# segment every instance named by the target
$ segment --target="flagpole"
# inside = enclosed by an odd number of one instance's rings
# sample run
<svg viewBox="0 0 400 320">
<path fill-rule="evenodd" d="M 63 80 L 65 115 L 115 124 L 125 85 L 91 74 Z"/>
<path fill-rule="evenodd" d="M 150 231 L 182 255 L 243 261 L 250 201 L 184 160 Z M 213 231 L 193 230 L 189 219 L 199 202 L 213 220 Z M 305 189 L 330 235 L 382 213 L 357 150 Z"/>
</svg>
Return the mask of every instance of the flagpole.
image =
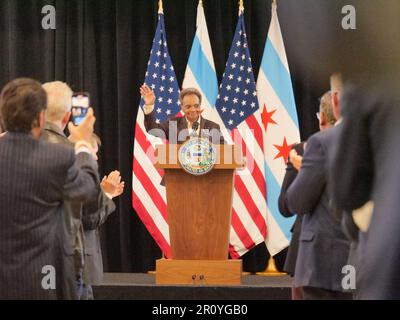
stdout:
<svg viewBox="0 0 400 320">
<path fill-rule="evenodd" d="M 159 8 L 158 13 L 163 13 L 163 1 L 161 0 L 159 0 L 158 4 Z"/>
<path fill-rule="evenodd" d="M 239 0 L 239 16 L 244 10 L 244 4 L 243 0 Z M 246 276 L 251 275 L 251 272 L 242 271 L 242 276 Z"/>
<path fill-rule="evenodd" d="M 285 276 L 288 274 L 284 272 L 281 272 L 277 269 L 274 257 L 271 255 L 269 260 L 267 266 L 264 271 L 260 272 L 257 272 L 256 275 L 261 276 Z"/>
<path fill-rule="evenodd" d="M 147 272 L 147 274 L 154 275 L 158 274 L 157 273 L 156 270 L 151 270 Z M 162 254 L 161 260 L 165 260 L 165 258 L 166 260 L 165 255 L 163 251 Z"/>
<path fill-rule="evenodd" d="M 163 14 L 163 2 L 164 1 L 160 0 L 158 2 L 158 14 Z M 155 275 L 157 274 L 156 270 L 153 270 L 146 272 L 151 275 Z M 162 250 L 162 258 L 160 259 L 164 260 L 165 258 L 164 252 Z"/>
<path fill-rule="evenodd" d="M 274 256 L 271 255 L 268 262 L 267 266 L 264 271 L 260 272 L 257 272 L 256 275 L 263 276 L 284 276 L 288 274 L 284 272 L 281 272 L 277 269 L 276 264 L 274 257 Z M 277 5 L 277 0 L 272 0 L 272 5 L 278 6 Z"/>
<path fill-rule="evenodd" d="M 240 12 L 244 11 L 244 2 L 245 1 L 241 0 L 239 2 L 239 15 L 240 13 Z"/>
</svg>

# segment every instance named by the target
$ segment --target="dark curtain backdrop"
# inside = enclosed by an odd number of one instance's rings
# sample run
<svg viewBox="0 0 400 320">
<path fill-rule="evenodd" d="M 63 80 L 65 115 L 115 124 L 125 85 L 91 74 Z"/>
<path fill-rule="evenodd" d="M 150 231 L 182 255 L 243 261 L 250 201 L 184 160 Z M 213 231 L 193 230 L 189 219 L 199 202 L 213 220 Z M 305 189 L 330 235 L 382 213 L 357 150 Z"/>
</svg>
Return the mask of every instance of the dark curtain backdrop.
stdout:
<svg viewBox="0 0 400 320">
<path fill-rule="evenodd" d="M 89 91 L 97 118 L 96 130 L 104 141 L 99 160 L 102 175 L 119 168 L 126 183 L 126 191 L 117 201 L 118 208 L 102 229 L 102 243 L 106 270 L 113 272 L 143 272 L 154 268 L 155 259 L 161 256 L 160 251 L 131 207 L 131 179 L 134 127 L 139 101 L 139 88 L 143 81 L 157 20 L 157 0 L 0 0 L 0 87 L 13 78 L 24 76 L 35 78 L 42 82 L 61 80 L 66 82 L 76 91 Z M 343 55 L 339 50 L 353 39 L 356 33 L 341 30 L 342 6 L 356 1 L 302 0 L 278 0 L 278 11 L 292 77 L 299 118 L 302 140 L 318 129 L 315 113 L 318 107 L 317 98 L 329 88 L 329 75 Z M 165 21 L 169 48 L 179 82 L 182 82 L 196 27 L 196 16 L 197 0 L 164 0 Z M 229 51 L 238 16 L 238 6 L 236 0 L 204 0 L 205 10 L 218 77 L 220 82 Z M 246 25 L 255 74 L 257 76 L 264 48 L 271 15 L 269 0 L 244 0 Z M 262 244 L 245 256 L 245 269 L 252 271 L 263 269 L 267 260 L 266 246 Z M 55 5 L 57 15 L 57 29 L 46 31 L 41 28 L 42 15 L 41 10 L 45 4 Z M 278 264 L 282 265 L 284 253 L 278 259 Z"/>
</svg>

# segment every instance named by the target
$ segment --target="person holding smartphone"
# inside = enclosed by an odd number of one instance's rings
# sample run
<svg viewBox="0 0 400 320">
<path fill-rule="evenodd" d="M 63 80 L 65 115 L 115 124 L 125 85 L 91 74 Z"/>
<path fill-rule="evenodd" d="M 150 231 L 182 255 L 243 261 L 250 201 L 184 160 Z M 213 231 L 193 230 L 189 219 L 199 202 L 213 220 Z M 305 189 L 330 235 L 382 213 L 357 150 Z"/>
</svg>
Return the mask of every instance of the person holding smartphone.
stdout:
<svg viewBox="0 0 400 320">
<path fill-rule="evenodd" d="M 44 128 L 48 99 L 45 91 L 40 82 L 27 78 L 19 78 L 8 83 L 0 93 L 0 115 L 7 134 L 0 138 L 0 282 L 0 300 L 11 300 L 16 299 L 31 300 L 66 299 L 61 280 L 63 275 L 60 261 L 62 257 L 60 242 L 60 224 L 63 217 L 62 206 L 65 201 L 86 201 L 97 197 L 99 186 L 97 163 L 91 155 L 90 139 L 92 135 L 95 118 L 91 109 L 79 127 L 70 126 L 71 135 L 70 140 L 73 144 L 68 148 L 59 145 L 47 143 L 40 139 Z M 45 274 L 52 280 L 48 287 L 44 285 Z"/>
<path fill-rule="evenodd" d="M 88 110 L 90 106 L 90 96 L 88 92 L 80 92 L 72 94 L 72 98 L 71 115 L 71 120 L 74 125 L 77 126 L 84 120 L 87 114 Z"/>
<path fill-rule="evenodd" d="M 107 197 L 102 186 L 99 192 L 97 198 L 93 199 L 91 206 L 92 210 L 84 210 L 85 203 L 78 201 L 71 201 L 65 202 L 63 207 L 64 213 L 64 218 L 62 222 L 62 229 L 61 242 L 63 250 L 63 267 L 62 284 L 65 292 L 64 299 L 80 299 L 83 291 L 83 272 L 85 260 L 85 240 L 83 227 L 82 223 L 83 215 L 93 215 L 93 217 L 87 218 L 92 220 L 96 218 L 103 205 L 109 204 L 105 201 L 97 201 Z M 42 139 L 54 143 L 72 147 L 71 139 L 66 137 L 64 131 L 68 123 L 69 123 L 69 129 L 73 131 L 77 125 L 81 125 L 91 111 L 89 97 L 89 93 L 80 93 L 74 94 L 68 85 L 61 82 L 57 81 L 44 84 L 43 87 L 48 95 L 48 107 L 46 113 L 47 119 Z M 114 180 L 107 177 L 101 184 L 107 186 L 106 190 L 110 193 L 114 193 L 116 189 L 121 186 L 114 183 Z M 97 159 L 97 150 L 93 144 L 93 134 L 90 139 L 90 146 L 93 156 Z M 94 206 L 99 203 L 99 207 Z M 72 123 L 68 122 L 71 118 Z"/>
</svg>

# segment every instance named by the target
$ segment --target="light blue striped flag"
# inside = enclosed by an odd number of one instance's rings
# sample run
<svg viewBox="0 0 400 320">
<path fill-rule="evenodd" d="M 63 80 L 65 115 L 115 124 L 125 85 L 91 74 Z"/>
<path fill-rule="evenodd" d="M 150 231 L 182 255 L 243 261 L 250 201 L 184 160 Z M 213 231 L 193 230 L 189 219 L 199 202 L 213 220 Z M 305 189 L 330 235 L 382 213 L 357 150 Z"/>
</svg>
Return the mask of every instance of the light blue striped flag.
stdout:
<svg viewBox="0 0 400 320">
<path fill-rule="evenodd" d="M 219 123 L 220 119 L 214 107 L 218 93 L 218 83 L 212 51 L 202 1 L 200 1 L 198 6 L 197 17 L 197 30 L 192 47 L 184 79 L 182 88 L 197 88 L 201 93 L 203 98 L 202 105 L 204 109 L 203 114 L 204 118 L 211 120 L 215 122 Z"/>
<path fill-rule="evenodd" d="M 267 189 L 267 202 L 268 206 L 267 219 L 268 235 L 266 241 L 267 247 L 271 255 L 275 255 L 288 246 L 291 238 L 290 230 L 295 218 L 284 218 L 280 213 L 278 207 L 278 198 L 285 173 L 286 163 L 292 144 L 300 142 L 299 126 L 291 79 L 283 40 L 277 13 L 277 5 L 272 3 L 272 17 L 266 45 L 257 82 L 257 87 L 260 109 L 264 130 L 265 173 Z"/>
</svg>

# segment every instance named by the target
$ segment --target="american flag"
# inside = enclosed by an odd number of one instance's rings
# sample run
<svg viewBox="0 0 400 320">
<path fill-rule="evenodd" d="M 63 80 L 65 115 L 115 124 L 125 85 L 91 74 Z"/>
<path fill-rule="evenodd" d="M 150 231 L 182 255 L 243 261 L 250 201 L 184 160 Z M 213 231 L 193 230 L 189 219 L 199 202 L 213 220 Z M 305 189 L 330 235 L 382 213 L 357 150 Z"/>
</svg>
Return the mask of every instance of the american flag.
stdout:
<svg viewBox="0 0 400 320">
<path fill-rule="evenodd" d="M 156 169 L 153 164 L 155 145 L 164 142 L 146 133 L 144 125 L 144 114 L 143 110 L 144 102 L 142 98 L 136 122 L 133 167 L 132 196 L 133 207 L 148 230 L 164 253 L 167 258 L 171 256 L 165 188 L 160 185 L 163 176 L 163 172 Z M 165 31 L 164 16 L 160 9 L 158 22 L 145 78 L 145 84 L 152 88 L 157 98 L 155 106 L 156 120 L 158 123 L 164 121 L 169 117 L 176 115 L 180 112 L 179 88 L 174 69 L 168 50 Z"/>
<path fill-rule="evenodd" d="M 267 234 L 266 219 L 267 208 L 266 203 L 266 191 L 264 165 L 263 138 L 261 116 L 259 109 L 256 87 L 244 23 L 243 9 L 241 9 L 238 22 L 228 60 L 217 100 L 216 107 L 226 129 L 230 130 L 232 138 L 236 144 L 238 138 L 247 161 L 247 169 L 236 175 L 232 215 L 231 242 L 230 252 L 233 258 L 239 257 L 258 244 L 264 242 Z"/>
</svg>

